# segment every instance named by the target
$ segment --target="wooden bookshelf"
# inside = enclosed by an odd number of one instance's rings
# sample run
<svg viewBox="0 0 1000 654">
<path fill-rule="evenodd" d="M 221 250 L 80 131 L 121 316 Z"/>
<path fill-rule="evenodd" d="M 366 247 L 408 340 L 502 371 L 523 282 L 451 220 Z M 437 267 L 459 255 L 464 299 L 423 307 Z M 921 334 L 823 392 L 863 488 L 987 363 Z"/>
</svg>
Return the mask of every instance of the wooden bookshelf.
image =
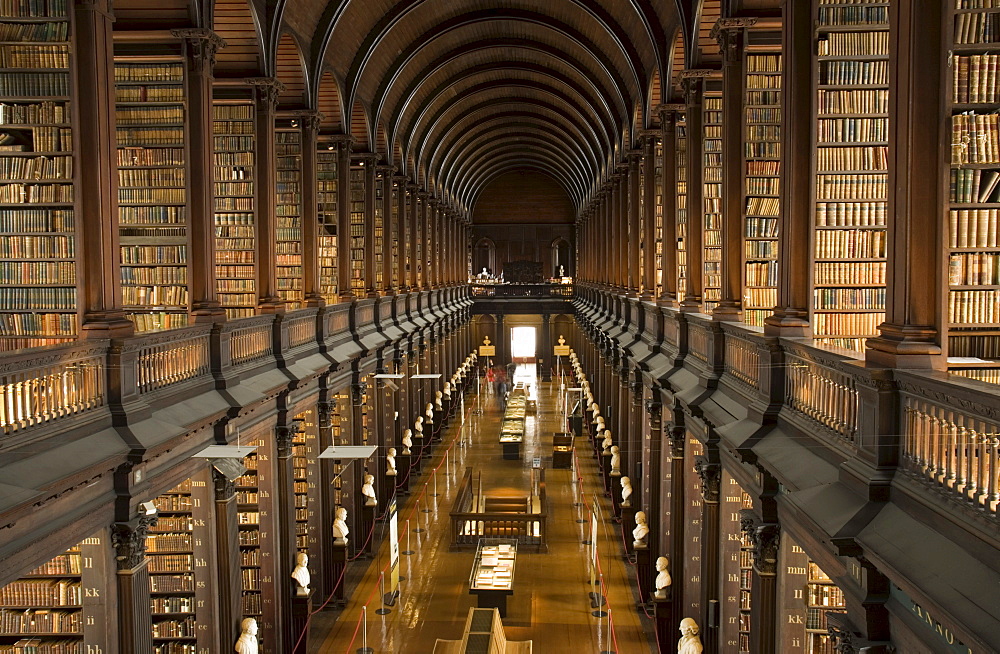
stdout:
<svg viewBox="0 0 1000 654">
<path fill-rule="evenodd" d="M 288 310 L 300 309 L 304 303 L 302 241 L 302 163 L 301 140 L 302 132 L 297 119 L 278 119 L 276 127 L 276 211 L 277 221 L 276 278 L 279 297 L 284 301 Z"/>
<path fill-rule="evenodd" d="M 745 56 L 744 93 L 744 172 L 743 291 L 744 323 L 760 327 L 777 303 L 778 260 L 778 231 L 780 210 L 779 187 L 781 160 L 781 54 L 779 46 L 773 53 L 750 52 Z"/>
<path fill-rule="evenodd" d="M 706 89 L 703 103 L 703 206 L 702 210 L 704 287 L 702 312 L 710 315 L 721 299 L 722 267 L 722 230 L 723 224 L 722 205 L 723 171 L 722 161 L 723 153 L 723 100 L 721 91 Z"/>
<path fill-rule="evenodd" d="M 310 555 L 310 571 L 314 579 L 319 579 L 320 571 L 317 566 L 320 562 L 319 554 L 320 542 L 320 512 L 319 469 L 316 457 L 319 452 L 319 436 L 315 409 L 310 409 L 296 415 L 295 420 L 299 422 L 301 430 L 294 435 L 292 450 L 293 483 L 295 514 L 295 531 L 296 551 Z"/>
<path fill-rule="evenodd" d="M 998 224 L 1000 213 L 1000 143 L 996 113 L 1000 106 L 1000 90 L 995 73 L 1000 57 L 999 6 L 980 0 L 955 0 L 949 13 L 953 29 L 946 29 L 953 57 L 949 64 L 952 88 L 950 100 L 951 134 L 949 177 L 949 203 L 946 220 L 948 290 L 945 299 L 945 329 L 950 370 L 961 375 L 993 383 L 1000 383 L 1000 340 L 996 326 L 1000 321 L 1000 242 Z"/>
<path fill-rule="evenodd" d="M 320 276 L 320 292 L 326 302 L 331 304 L 337 302 L 338 292 L 337 262 L 337 235 L 339 194 L 338 183 L 338 145 L 329 139 L 320 138 L 318 142 L 317 163 L 318 236 Z"/>
<path fill-rule="evenodd" d="M 365 232 L 366 192 L 365 183 L 366 171 L 363 163 L 351 165 L 349 177 L 350 181 L 349 197 L 350 207 L 350 247 L 351 289 L 355 295 L 364 296 L 366 289 L 366 275 L 370 272 L 365 270 Z"/>
<path fill-rule="evenodd" d="M 0 589 L 0 652 L 57 652 L 61 654 L 84 654 L 88 651 L 107 651 L 107 616 L 104 604 L 107 571 L 105 547 L 111 547 L 102 534 L 87 539 Z"/>
<path fill-rule="evenodd" d="M 44 7 L 21 2 L 15 8 L 5 4 L 0 20 L 5 40 L 0 41 L 0 96 L 0 249 L 0 352 L 73 340 L 78 332 L 79 315 L 76 263 L 77 232 L 74 193 L 76 178 L 74 150 L 71 61 L 73 54 L 72 21 L 65 2 L 53 2 Z"/>
<path fill-rule="evenodd" d="M 405 195 L 397 180 L 392 180 L 385 185 L 389 190 L 390 204 L 389 208 L 390 216 L 390 228 L 387 234 L 389 241 L 390 268 L 388 272 L 392 288 L 398 288 L 404 281 L 398 278 L 400 249 L 400 203 Z"/>
<path fill-rule="evenodd" d="M 752 586 L 753 548 L 746 533 L 741 532 L 740 537 L 739 560 L 739 600 L 738 623 L 738 650 L 741 654 L 750 652 L 751 632 L 751 605 L 752 599 L 751 590 Z M 753 509 L 753 502 L 751 496 L 741 489 L 741 494 L 743 502 L 743 508 Z"/>
<path fill-rule="evenodd" d="M 816 5 L 816 47 L 815 72 L 817 111 L 814 127 L 814 171 L 813 288 L 812 322 L 814 335 L 822 343 L 862 351 L 867 338 L 875 335 L 885 316 L 886 205 L 888 176 L 888 3 L 863 0 L 849 3 L 820 0 Z"/>
<path fill-rule="evenodd" d="M 118 178 L 118 225 L 120 241 L 120 265 L 123 306 L 139 332 L 186 327 L 190 310 L 188 253 L 189 249 L 187 162 L 185 116 L 185 65 L 180 57 L 145 57 L 117 56 L 114 65 L 116 102 L 115 107 Z"/>
<path fill-rule="evenodd" d="M 384 286 L 384 263 L 386 259 L 385 252 L 385 215 L 386 185 L 390 182 L 384 170 L 376 170 L 375 179 L 373 214 L 374 224 L 374 258 L 374 271 L 370 271 L 374 278 L 373 288 L 379 292 Z"/>
<path fill-rule="evenodd" d="M 213 583 L 208 564 L 210 545 L 213 541 L 207 505 L 211 500 L 207 471 L 194 478 L 188 479 L 153 500 L 158 510 L 157 522 L 146 537 L 146 547 L 150 580 L 150 598 L 152 615 L 153 654 L 196 654 L 212 646 L 210 625 L 214 622 L 210 610 L 213 596 L 209 590 Z"/>
<path fill-rule="evenodd" d="M 664 235 L 664 186 L 663 182 L 664 160 L 664 146 L 662 138 L 655 136 L 653 149 L 654 155 L 654 175 L 653 184 L 654 190 L 653 194 L 654 204 L 653 210 L 654 230 L 654 250 L 655 254 L 652 262 L 655 267 L 655 282 L 654 297 L 658 298 L 662 296 L 664 285 L 664 249 L 666 245 Z"/>
<path fill-rule="evenodd" d="M 675 162 L 677 174 L 676 191 L 676 237 L 677 259 L 677 303 L 683 302 L 686 295 L 687 285 L 687 254 L 686 250 L 688 225 L 687 194 L 687 130 L 684 112 L 678 112 L 675 130 Z"/>
<path fill-rule="evenodd" d="M 218 298 L 230 319 L 255 315 L 257 303 L 256 274 L 256 235 L 254 174 L 255 168 L 255 108 L 250 101 L 223 102 L 218 100 L 214 106 L 214 120 L 215 240 L 216 252 L 215 256 Z"/>
<path fill-rule="evenodd" d="M 236 480 L 236 488 L 238 512 L 240 563 L 242 586 L 242 613 L 244 617 L 256 617 L 259 621 L 263 613 L 261 573 L 261 542 L 260 491 L 258 475 L 259 453 L 255 452 L 244 458 L 243 462 L 248 471 Z"/>
<path fill-rule="evenodd" d="M 813 562 L 809 560 L 808 569 L 808 581 L 806 591 L 807 610 L 806 619 L 807 654 L 834 654 L 835 650 L 827 630 L 827 614 L 832 612 L 841 613 L 846 611 L 845 601 L 843 593 L 823 571 Z"/>
</svg>

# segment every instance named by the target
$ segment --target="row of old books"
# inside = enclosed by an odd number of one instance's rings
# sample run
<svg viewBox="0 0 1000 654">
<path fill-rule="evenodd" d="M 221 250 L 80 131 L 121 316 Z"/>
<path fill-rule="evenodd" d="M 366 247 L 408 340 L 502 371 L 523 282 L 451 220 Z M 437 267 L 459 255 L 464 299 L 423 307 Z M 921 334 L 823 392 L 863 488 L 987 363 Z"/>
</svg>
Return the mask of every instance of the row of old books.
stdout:
<svg viewBox="0 0 1000 654">
<path fill-rule="evenodd" d="M 745 284 L 748 286 L 776 286 L 778 282 L 778 271 L 776 262 L 747 262 L 745 265 Z"/>
<path fill-rule="evenodd" d="M 880 89 L 834 90 L 821 89 L 817 91 L 817 112 L 821 115 L 848 114 L 884 114 L 888 112 L 889 97 L 888 90 Z"/>
<path fill-rule="evenodd" d="M 950 236 L 949 245 L 954 248 L 1000 247 L 1000 241 L 998 241 L 998 218 L 1000 218 L 1000 209 L 954 209 L 949 212 L 949 232 Z"/>
<path fill-rule="evenodd" d="M 137 267 L 129 266 L 122 266 L 121 271 L 122 282 L 126 284 L 145 285 L 166 285 L 171 284 L 182 285 L 187 283 L 187 268 L 182 266 L 169 266 L 159 265 L 154 267 L 144 266 Z"/>
<path fill-rule="evenodd" d="M 116 132 L 116 141 L 119 148 L 125 147 L 156 146 L 183 146 L 185 141 L 185 129 L 182 125 L 175 127 L 159 127 L 155 128 L 145 127 L 117 127 Z"/>
<path fill-rule="evenodd" d="M 132 82 L 136 83 L 159 82 L 182 82 L 184 78 L 184 66 L 180 63 L 152 63 L 148 64 L 136 63 L 124 63 L 116 62 L 114 69 L 114 78 L 116 83 L 123 83 Z"/>
<path fill-rule="evenodd" d="M 888 140 L 888 118 L 862 118 L 832 118 L 822 119 L 817 122 L 817 138 L 820 143 L 861 142 L 883 142 Z"/>
<path fill-rule="evenodd" d="M 40 17 L 60 18 L 67 16 L 67 0 L 0 0 L 0 17 Z"/>
<path fill-rule="evenodd" d="M 1000 163 L 1000 131 L 997 114 L 979 114 L 972 112 L 965 112 L 951 117 L 952 128 L 951 151 L 951 163 L 955 165 Z"/>
<path fill-rule="evenodd" d="M 751 259 L 776 259 L 778 253 L 776 240 L 749 240 L 744 242 L 744 253 L 746 258 Z"/>
<path fill-rule="evenodd" d="M 821 172 L 854 170 L 861 171 L 873 171 L 886 170 L 888 166 L 888 146 L 847 146 L 835 147 L 824 147 L 816 149 L 816 169 Z"/>
<path fill-rule="evenodd" d="M 0 42 L 54 42 L 66 41 L 69 36 L 69 23 L 65 21 L 50 21 L 48 22 L 26 22 L 16 23 L 4 22 L 0 23 Z"/>
<path fill-rule="evenodd" d="M 76 297 L 76 287 L 0 287 L 0 305 L 7 310 L 34 311 L 56 310 L 71 311 L 75 309 Z"/>
<path fill-rule="evenodd" d="M 888 85 L 888 62 L 883 60 L 865 61 L 822 60 L 819 67 L 819 85 L 846 86 L 866 85 L 883 86 Z"/>
<path fill-rule="evenodd" d="M 192 538 L 190 534 L 185 534 L 181 533 L 175 534 L 162 533 L 162 527 L 158 524 L 158 533 L 148 536 L 146 542 L 146 551 L 152 553 L 182 553 L 192 551 Z"/>
<path fill-rule="evenodd" d="M 948 300 L 948 314 L 950 323 L 977 323 L 994 324 L 1000 322 L 1000 290 L 963 290 L 949 291 Z"/>
<path fill-rule="evenodd" d="M 119 103 L 134 102 L 182 102 L 185 98 L 183 86 L 171 84 L 154 85 L 139 86 L 118 86 L 115 90 L 115 101 Z"/>
<path fill-rule="evenodd" d="M 180 307 L 186 307 L 188 303 L 188 289 L 184 286 L 122 286 L 122 301 L 125 306 L 146 306 L 155 307 L 159 306 Z"/>
<path fill-rule="evenodd" d="M 877 333 L 877 328 L 885 319 L 885 314 L 880 312 L 864 313 L 817 313 L 813 315 L 814 334 L 822 336 L 862 336 Z"/>
<path fill-rule="evenodd" d="M 0 178 L 11 180 L 17 179 L 30 180 L 67 180 L 73 178 L 73 158 L 69 156 L 42 156 L 30 157 L 0 156 Z"/>
<path fill-rule="evenodd" d="M 126 204 L 152 204 L 156 205 L 167 204 L 184 204 L 186 196 L 184 188 L 118 188 L 118 195 L 119 203 Z"/>
<path fill-rule="evenodd" d="M 70 52 L 68 44 L 39 45 L 19 44 L 0 45 L 0 68 L 68 68 L 70 64 Z"/>
<path fill-rule="evenodd" d="M 0 335 L 7 336 L 27 335 L 34 336 L 52 335 L 57 336 L 73 336 L 76 332 L 76 315 L 71 313 L 0 313 Z"/>
<path fill-rule="evenodd" d="M 955 16 L 954 35 L 954 44 L 980 44 L 995 43 L 1000 36 L 1000 26 L 998 22 L 1000 15 L 994 13 L 971 12 L 967 13 L 960 13 Z"/>
<path fill-rule="evenodd" d="M 129 245 L 121 247 L 121 264 L 127 264 L 138 265 L 154 261 L 161 264 L 184 264 L 187 260 L 187 248 L 183 245 L 170 245 L 150 246 Z"/>
<path fill-rule="evenodd" d="M 744 304 L 748 307 L 757 307 L 770 309 L 777 305 L 777 288 L 746 288 L 744 291 Z"/>
<path fill-rule="evenodd" d="M 193 554 L 162 554 L 153 557 L 149 557 L 149 572 L 185 572 L 191 570 L 193 566 Z"/>
<path fill-rule="evenodd" d="M 976 103 L 997 103 L 1000 99 L 1000 88 L 997 83 L 997 65 L 1000 60 L 1000 55 L 992 54 L 978 54 L 967 56 L 956 55 L 951 63 L 954 68 L 953 81 L 952 102 L 957 104 Z"/>
<path fill-rule="evenodd" d="M 954 253 L 949 256 L 949 285 L 1000 285 L 1000 253 Z"/>
<path fill-rule="evenodd" d="M 815 288 L 814 293 L 814 305 L 817 310 L 885 310 L 885 288 Z"/>
<path fill-rule="evenodd" d="M 57 579 L 53 580 L 39 579 L 20 579 L 0 588 L 0 605 L 8 607 L 44 607 L 79 606 L 82 601 L 82 588 L 79 581 L 70 579 Z"/>
<path fill-rule="evenodd" d="M 886 225 L 887 203 L 883 201 L 859 201 L 855 202 L 819 202 L 816 206 L 816 227 L 857 227 L 880 226 Z"/>
<path fill-rule="evenodd" d="M 847 6 L 822 6 L 826 4 L 843 4 L 839 2 L 827 2 L 823 1 L 818 8 L 817 19 L 818 26 L 848 26 L 853 25 L 870 27 L 883 25 L 888 26 L 888 5 L 883 5 L 866 6 L 860 3 L 842 3 Z"/>
<path fill-rule="evenodd" d="M 820 201 L 829 200 L 883 200 L 887 197 L 888 185 L 888 178 L 886 174 L 877 174 L 861 173 L 859 174 L 823 174 L 817 175 L 816 186 L 816 199 Z"/>
<path fill-rule="evenodd" d="M 117 151 L 117 164 L 119 168 L 155 166 L 184 166 L 185 157 L 183 148 L 161 147 L 154 148 L 136 147 L 131 148 L 123 147 Z M 183 168 L 180 173 L 183 174 Z"/>
<path fill-rule="evenodd" d="M 832 32 L 824 34 L 824 38 L 818 40 L 817 47 L 817 55 L 822 56 L 876 56 L 889 54 L 889 30 L 872 30 L 866 31 Z"/>
<path fill-rule="evenodd" d="M 54 259 L 71 258 L 75 256 L 75 240 L 70 236 L 62 235 L 27 236 L 6 235 L 0 241 L 0 257 L 12 259 Z"/>
<path fill-rule="evenodd" d="M 883 229 L 845 229 L 843 230 L 818 230 L 815 234 L 815 257 L 819 259 L 880 258 L 885 256 L 886 250 L 886 235 Z"/>
<path fill-rule="evenodd" d="M 165 123 L 184 123 L 184 109 L 179 106 L 130 106 L 117 108 L 115 114 L 116 125 L 145 125 Z"/>
<path fill-rule="evenodd" d="M 1000 180 L 1000 171 L 993 170 L 954 168 L 950 170 L 950 201 L 956 203 L 979 203 L 996 202 L 1000 199 L 997 191 Z"/>
<path fill-rule="evenodd" d="M 777 218 L 748 216 L 745 220 L 744 236 L 748 238 L 776 238 L 778 233 L 778 222 Z M 761 199 L 759 198 L 750 198 L 753 199 Z"/>
<path fill-rule="evenodd" d="M 45 609 L 25 610 L 27 611 L 4 609 L 0 609 L 0 635 L 9 634 L 73 634 L 81 632 L 81 615 L 79 611 L 57 611 Z"/>
</svg>

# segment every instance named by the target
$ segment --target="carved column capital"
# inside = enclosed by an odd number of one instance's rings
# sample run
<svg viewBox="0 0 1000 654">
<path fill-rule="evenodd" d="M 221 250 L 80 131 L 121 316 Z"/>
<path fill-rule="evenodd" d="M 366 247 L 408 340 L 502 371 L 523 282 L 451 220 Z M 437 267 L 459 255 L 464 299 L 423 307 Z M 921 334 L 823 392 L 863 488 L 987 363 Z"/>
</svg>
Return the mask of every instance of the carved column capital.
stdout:
<svg viewBox="0 0 1000 654">
<path fill-rule="evenodd" d="M 302 110 L 304 111 L 296 112 L 296 114 L 301 122 L 301 127 L 303 131 L 314 132 L 318 132 L 320 128 L 324 115 L 320 112 L 312 110 Z"/>
<path fill-rule="evenodd" d="M 235 495 L 235 480 L 230 480 L 223 474 L 213 468 L 212 471 L 212 478 L 214 487 L 215 501 L 227 501 Z"/>
<path fill-rule="evenodd" d="M 685 430 L 677 425 L 673 425 L 667 430 L 667 435 L 670 442 L 671 452 L 672 458 L 681 458 L 684 456 L 685 436 Z"/>
<path fill-rule="evenodd" d="M 245 78 L 245 83 L 254 88 L 254 98 L 257 103 L 259 108 L 272 110 L 276 109 L 281 91 L 285 91 L 285 86 L 278 79 L 270 77 Z"/>
<path fill-rule="evenodd" d="M 227 46 L 227 42 L 211 29 L 204 28 L 171 29 L 171 35 L 186 42 L 190 55 L 188 59 L 189 68 L 193 71 L 202 72 L 212 72 L 216 62 L 216 55 L 219 50 Z"/>
<path fill-rule="evenodd" d="M 756 25 L 757 19 L 750 17 L 740 18 L 719 18 L 710 32 L 710 37 L 715 39 L 719 45 L 724 64 L 728 65 L 740 62 L 746 28 Z"/>
<path fill-rule="evenodd" d="M 143 515 L 128 522 L 117 522 L 113 524 L 111 533 L 112 543 L 116 551 L 116 562 L 118 570 L 130 570 L 135 568 L 143 562 L 146 552 L 145 542 L 149 529 L 157 523 L 157 515 Z"/>
<path fill-rule="evenodd" d="M 755 569 L 762 575 L 775 575 L 777 570 L 778 549 L 780 541 L 780 529 L 778 525 L 773 523 L 762 523 L 750 509 L 740 510 L 741 528 L 752 548 L 752 556 Z"/>
<path fill-rule="evenodd" d="M 701 488 L 703 499 L 707 502 L 712 502 L 717 503 L 719 500 L 721 477 L 721 465 L 717 463 L 712 463 L 703 457 L 696 460 L 694 468 L 701 481 Z"/>
<path fill-rule="evenodd" d="M 299 421 L 294 421 L 290 424 L 276 426 L 275 431 L 276 452 L 279 458 L 291 456 L 292 444 L 295 435 L 301 431 L 301 425 Z"/>
</svg>

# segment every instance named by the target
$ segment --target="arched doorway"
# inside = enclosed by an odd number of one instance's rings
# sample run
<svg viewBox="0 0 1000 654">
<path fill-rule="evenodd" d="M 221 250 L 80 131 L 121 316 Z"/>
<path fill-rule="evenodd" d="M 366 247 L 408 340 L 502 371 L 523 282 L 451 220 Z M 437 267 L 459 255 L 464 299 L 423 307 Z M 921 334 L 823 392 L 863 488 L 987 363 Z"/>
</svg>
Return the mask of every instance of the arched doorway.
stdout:
<svg viewBox="0 0 1000 654">
<path fill-rule="evenodd" d="M 572 276 L 572 249 L 570 241 L 564 237 L 559 237 L 551 242 L 551 255 L 552 267 L 551 276 L 556 278 L 566 276 Z"/>
<path fill-rule="evenodd" d="M 493 276 L 499 275 L 496 264 L 496 245 L 491 239 L 483 237 L 477 241 L 473 251 L 473 257 L 472 276 L 480 275 L 484 268 Z"/>
</svg>

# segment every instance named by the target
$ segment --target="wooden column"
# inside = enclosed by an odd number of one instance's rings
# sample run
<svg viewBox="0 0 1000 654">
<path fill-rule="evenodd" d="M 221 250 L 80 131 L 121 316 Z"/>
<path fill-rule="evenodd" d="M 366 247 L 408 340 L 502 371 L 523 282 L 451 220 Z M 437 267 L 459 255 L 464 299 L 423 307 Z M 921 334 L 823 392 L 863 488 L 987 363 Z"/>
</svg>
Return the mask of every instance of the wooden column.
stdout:
<svg viewBox="0 0 1000 654">
<path fill-rule="evenodd" d="M 116 552 L 117 572 L 116 578 L 118 613 L 118 643 L 121 652 L 152 652 L 152 614 L 149 596 L 150 588 L 149 561 L 146 557 L 146 538 L 149 528 L 156 524 L 156 516 L 141 515 L 127 522 L 117 522 L 112 526 L 111 539 Z"/>
<path fill-rule="evenodd" d="M 743 263 L 743 172 L 743 57 L 746 31 L 742 20 L 720 20 L 713 29 L 720 48 L 723 60 L 722 191 L 722 272 L 720 301 L 713 311 L 713 319 L 724 321 L 742 321 Z"/>
<path fill-rule="evenodd" d="M 339 142 L 338 153 L 338 188 L 337 267 L 339 298 L 339 302 L 350 302 L 356 297 L 351 289 L 350 236 L 350 174 L 352 139 L 345 137 Z"/>
<path fill-rule="evenodd" d="M 721 475 L 721 465 L 710 460 L 718 457 L 717 447 L 708 444 L 705 449 L 706 457 L 696 461 L 695 469 L 701 480 L 702 504 L 701 570 L 702 608 L 702 618 L 701 629 L 703 644 L 708 651 L 717 651 L 720 640 L 718 625 L 711 627 L 713 620 L 718 620 L 721 615 L 720 588 L 720 529 L 719 498 Z M 715 615 L 711 616 L 714 609 Z"/>
<path fill-rule="evenodd" d="M 381 186 L 382 202 L 382 262 L 380 268 L 382 279 L 382 283 L 379 289 L 382 295 L 392 295 L 396 289 L 393 280 L 394 270 L 392 264 L 392 235 L 394 222 L 393 213 L 393 175 L 394 167 L 386 165 L 376 166 L 376 184 Z"/>
<path fill-rule="evenodd" d="M 187 102 L 189 181 L 188 219 L 191 236 L 188 243 L 188 261 L 191 273 L 188 279 L 188 286 L 191 299 L 191 322 L 223 322 L 227 317 L 216 296 L 214 220 L 214 161 L 212 88 L 214 80 L 213 72 L 217 50 L 226 44 L 213 30 L 202 28 L 173 30 L 170 34 L 185 41 L 187 72 L 186 98 Z"/>
<path fill-rule="evenodd" d="M 417 255 L 418 251 L 418 239 L 422 236 L 418 230 L 419 222 L 419 204 L 418 195 L 419 187 L 412 183 L 407 185 L 407 190 L 409 197 L 408 222 L 407 234 L 410 245 L 410 263 L 408 275 L 409 282 L 408 285 L 411 291 L 419 291 L 420 277 L 418 272 L 420 267 Z"/>
<path fill-rule="evenodd" d="M 259 312 L 265 313 L 284 313 L 284 303 L 278 296 L 276 278 L 276 244 L 277 240 L 276 191 L 276 137 L 274 123 L 279 94 L 285 87 L 275 78 L 247 78 L 247 83 L 252 87 L 255 110 L 256 149 L 255 156 L 255 193 L 256 251 L 255 255 Z"/>
<path fill-rule="evenodd" d="M 629 167 L 626 163 L 622 163 L 617 166 L 618 173 L 615 179 L 615 191 L 613 213 L 615 220 L 617 237 L 616 242 L 617 247 L 615 264 L 616 268 L 616 287 L 620 292 L 625 293 L 628 286 L 629 242 L 630 237 L 629 228 L 629 214 L 628 198 L 629 182 Z"/>
<path fill-rule="evenodd" d="M 934 73 L 949 57 L 942 36 L 944 18 L 940 3 L 924 2 L 890 3 L 889 86 L 889 175 L 887 253 L 886 321 L 879 326 L 879 337 L 868 340 L 867 363 L 897 368 L 947 368 L 941 337 L 949 284 L 943 277 L 942 209 L 948 199 L 940 179 L 940 161 L 947 158 L 942 146 L 948 115 L 942 109 L 951 87 L 942 85 L 942 76 Z M 945 300 L 940 299 L 943 288 Z"/>
<path fill-rule="evenodd" d="M 745 535 L 752 547 L 753 568 L 751 578 L 751 652 L 775 652 L 777 641 L 777 566 L 780 531 L 777 524 L 764 523 L 749 510 L 742 510 L 741 515 L 741 526 Z"/>
<path fill-rule="evenodd" d="M 648 254 L 654 254 L 654 248 L 652 242 L 643 243 L 643 236 L 640 232 L 640 227 L 642 220 L 640 213 L 640 193 L 644 191 L 640 187 L 640 167 L 643 163 L 643 149 L 628 153 L 627 191 L 624 198 L 627 205 L 628 235 L 628 251 L 627 266 L 628 270 L 627 283 L 628 292 L 631 297 L 638 297 L 640 287 L 642 283 L 642 272 L 640 266 L 640 248 L 644 245 Z"/>
<path fill-rule="evenodd" d="M 421 249 L 421 257 L 419 269 L 421 277 L 420 288 L 425 291 L 431 289 L 431 267 L 430 263 L 432 246 L 431 215 L 434 209 L 430 206 L 431 196 L 427 191 L 418 192 L 419 220 L 419 241 Z"/>
<path fill-rule="evenodd" d="M 676 133 L 678 117 L 685 109 L 684 104 L 660 105 L 661 135 L 663 156 L 662 167 L 663 238 L 663 272 L 662 291 L 657 303 L 674 309 L 679 306 L 678 299 L 677 200 L 678 173 L 676 147 Z M 690 208 L 688 214 L 690 221 Z"/>
<path fill-rule="evenodd" d="M 812 242 L 810 237 L 812 211 L 810 190 L 814 183 L 810 172 L 812 151 L 811 124 L 815 99 L 811 84 L 813 25 L 810 3 L 785 2 L 783 6 L 782 38 L 781 145 L 782 160 L 779 191 L 781 216 L 779 228 L 777 305 L 772 315 L 765 319 L 765 335 L 799 337 L 810 336 L 809 311 L 812 299 L 811 278 Z"/>
<path fill-rule="evenodd" d="M 409 272 L 406 264 L 408 251 L 411 246 L 410 241 L 408 214 L 409 210 L 408 193 L 405 176 L 395 174 L 392 179 L 397 192 L 398 214 L 397 218 L 398 242 L 398 256 L 396 274 L 396 283 L 398 292 L 407 292 L 409 288 Z"/>
<path fill-rule="evenodd" d="M 319 235 L 316 226 L 318 222 L 317 145 L 320 124 L 322 116 L 316 112 L 302 112 L 300 120 L 301 129 L 302 217 L 302 255 L 303 277 L 303 295 L 306 307 L 319 307 L 325 304 L 320 288 L 319 249 Z"/>
<path fill-rule="evenodd" d="M 683 616 L 682 609 L 685 605 L 683 576 L 684 562 L 685 520 L 686 498 L 685 483 L 686 473 L 684 457 L 685 443 L 685 431 L 683 427 L 672 422 L 666 429 L 670 444 L 671 465 L 670 484 L 671 482 L 669 518 L 670 545 L 668 555 L 672 577 L 678 581 L 671 585 L 671 591 L 673 615 L 672 623 L 677 626 Z"/>
<path fill-rule="evenodd" d="M 433 196 L 429 196 L 426 201 L 425 232 L 425 253 L 427 288 L 435 289 L 440 287 L 440 273 L 438 259 L 440 244 L 439 217 L 440 203 L 439 199 Z"/>
<path fill-rule="evenodd" d="M 219 621 L 217 626 L 222 643 L 232 643 L 240 632 L 239 627 L 242 616 L 242 591 L 239 542 L 239 530 L 237 514 L 237 501 L 235 491 L 235 482 L 213 469 L 212 476 L 214 487 L 215 502 L 214 511 L 216 542 L 216 556 L 218 564 L 218 578 L 216 586 L 219 599 Z"/>
<path fill-rule="evenodd" d="M 292 468 L 292 443 L 294 436 L 301 428 L 298 422 L 285 425 L 279 424 L 275 429 L 276 498 L 273 505 L 277 513 L 274 523 L 278 528 L 278 536 L 274 555 L 277 559 L 274 565 L 274 578 L 276 604 L 275 611 L 275 634 L 280 644 L 274 647 L 280 651 L 291 650 L 298 633 L 294 632 L 288 609 L 288 600 L 283 599 L 293 596 L 293 584 L 290 576 L 295 564 L 296 553 L 294 475 Z"/>
<path fill-rule="evenodd" d="M 80 338 L 111 338 L 132 336 L 135 327 L 121 309 L 120 254 L 119 232 L 117 224 L 117 158 L 116 145 L 112 29 L 114 19 L 110 0 L 92 0 L 73 3 L 76 53 L 76 88 L 88 90 L 74 98 L 79 118 L 78 128 L 74 133 L 77 143 L 75 164 L 79 170 L 76 186 L 78 219 L 77 262 L 81 283 L 79 303 L 84 313 Z"/>
<path fill-rule="evenodd" d="M 601 260 L 603 285 L 610 289 L 616 287 L 616 261 L 620 261 L 617 256 L 617 241 L 620 237 L 614 218 L 614 191 L 615 183 L 612 178 L 606 184 L 602 199 L 602 217 L 604 241 L 603 256 Z"/>
<path fill-rule="evenodd" d="M 661 464 L 665 439 L 662 427 L 662 404 L 654 399 L 645 399 L 645 419 L 643 423 L 642 450 L 642 478 L 640 498 L 640 509 L 646 512 L 649 534 L 646 542 L 651 551 L 651 558 L 655 560 L 660 554 L 659 548 L 663 519 L 670 507 L 661 505 L 661 482 L 666 478 L 661 469 Z M 645 571 L 647 576 L 641 580 L 643 587 L 652 591 L 655 578 L 654 568 L 651 564 Z"/>
<path fill-rule="evenodd" d="M 639 191 L 643 196 L 642 211 L 642 243 L 644 250 L 642 257 L 643 266 L 641 273 L 641 298 L 646 301 L 654 301 L 656 293 L 657 247 L 665 249 L 670 243 L 664 231 L 662 243 L 657 246 L 656 241 L 656 209 L 655 148 L 659 135 L 654 132 L 647 132 L 642 141 L 643 159 L 642 157 L 643 184 Z"/>
<path fill-rule="evenodd" d="M 365 245 L 364 264 L 365 268 L 364 275 L 366 293 L 367 297 L 377 297 L 375 262 L 375 220 L 374 215 L 376 174 L 375 167 L 377 155 L 367 153 L 353 156 L 354 161 L 364 169 L 364 231 Z"/>
<path fill-rule="evenodd" d="M 679 308 L 686 312 L 701 312 L 702 306 L 704 273 L 703 224 L 704 226 L 703 177 L 704 143 L 702 138 L 703 126 L 702 110 L 705 81 L 704 71 L 688 70 L 681 73 L 682 82 L 684 86 L 687 138 L 687 234 L 686 243 L 687 269 L 687 286 L 684 299 Z"/>
</svg>

